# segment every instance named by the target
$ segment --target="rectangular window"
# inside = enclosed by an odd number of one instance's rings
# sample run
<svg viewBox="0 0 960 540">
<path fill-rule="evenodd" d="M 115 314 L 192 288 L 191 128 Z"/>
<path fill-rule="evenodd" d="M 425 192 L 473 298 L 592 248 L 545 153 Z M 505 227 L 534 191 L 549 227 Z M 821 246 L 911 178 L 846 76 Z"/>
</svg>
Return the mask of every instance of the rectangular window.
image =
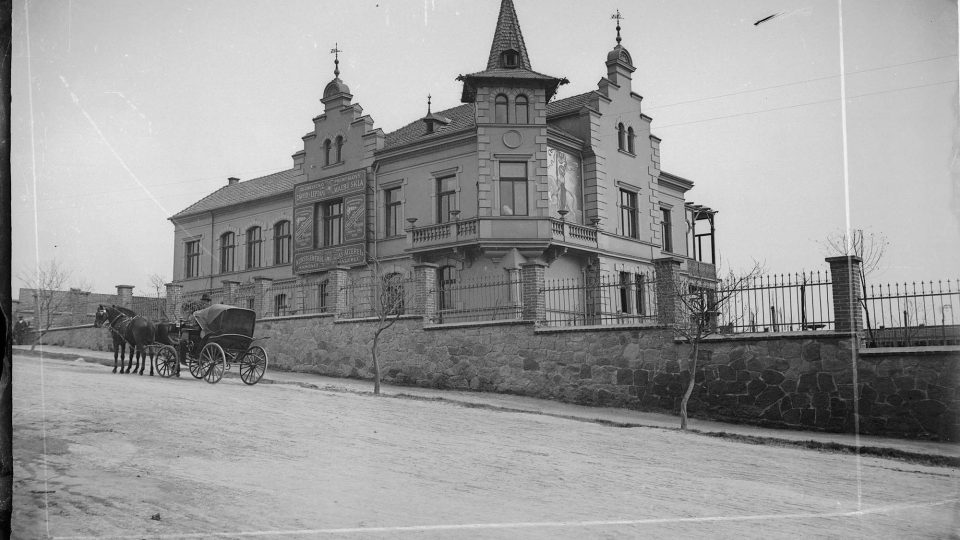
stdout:
<svg viewBox="0 0 960 540">
<path fill-rule="evenodd" d="M 336 200 L 317 204 L 315 211 L 315 224 L 318 229 L 314 236 L 317 242 L 317 247 L 328 246 L 335 246 L 343 243 L 343 202 L 341 198 Z"/>
<path fill-rule="evenodd" d="M 631 311 L 629 303 L 630 301 L 630 274 L 626 272 L 620 272 L 619 277 L 620 307 L 620 311 L 623 313 L 630 313 Z"/>
<path fill-rule="evenodd" d="M 632 238 L 638 238 L 638 217 L 637 194 L 631 191 L 620 189 L 620 196 L 621 218 L 622 234 Z"/>
<path fill-rule="evenodd" d="M 329 296 L 328 288 L 329 290 L 329 282 L 325 280 L 318 285 L 317 294 L 317 300 L 318 312 L 322 313 L 326 313 L 328 310 Z"/>
<path fill-rule="evenodd" d="M 235 248 L 234 233 L 228 233 L 221 236 L 220 257 L 220 273 L 224 273 L 233 272 L 235 269 Z"/>
<path fill-rule="evenodd" d="M 437 289 L 439 294 L 438 308 L 442 309 L 452 309 L 455 307 L 453 291 L 452 289 L 456 284 L 456 269 L 452 266 L 444 266 L 438 270 L 438 285 Z"/>
<path fill-rule="evenodd" d="M 247 309 L 254 310 L 255 308 L 255 299 L 253 298 L 247 298 L 246 301 L 246 305 Z"/>
<path fill-rule="evenodd" d="M 449 177 L 439 178 L 436 181 L 437 197 L 437 223 L 445 223 L 451 221 L 452 217 L 451 211 L 456 209 L 455 203 L 456 189 L 456 180 L 454 175 Z"/>
<path fill-rule="evenodd" d="M 673 252 L 672 237 L 672 230 L 671 213 L 669 208 L 661 207 L 662 218 L 661 223 L 663 243 L 662 251 L 669 252 Z"/>
<path fill-rule="evenodd" d="M 200 240 L 195 240 L 185 242 L 185 255 L 184 259 L 185 263 L 185 277 L 190 278 L 199 276 L 200 250 Z"/>
<path fill-rule="evenodd" d="M 287 264 L 290 262 L 291 240 L 290 221 L 283 221 L 276 224 L 274 230 L 274 264 Z"/>
<path fill-rule="evenodd" d="M 645 297 L 645 293 L 644 289 L 646 285 L 645 275 L 641 274 L 635 274 L 635 301 L 636 313 L 642 316 L 646 316 Z"/>
<path fill-rule="evenodd" d="M 390 237 L 400 235 L 403 229 L 402 224 L 400 193 L 400 187 L 384 190 L 385 222 L 385 237 Z"/>
<path fill-rule="evenodd" d="M 288 307 L 287 304 L 287 294 L 277 294 L 274 299 L 274 316 L 281 316 L 286 315 Z"/>
<path fill-rule="evenodd" d="M 500 188 L 501 216 L 528 216 L 527 191 L 527 163 L 500 162 Z"/>
</svg>

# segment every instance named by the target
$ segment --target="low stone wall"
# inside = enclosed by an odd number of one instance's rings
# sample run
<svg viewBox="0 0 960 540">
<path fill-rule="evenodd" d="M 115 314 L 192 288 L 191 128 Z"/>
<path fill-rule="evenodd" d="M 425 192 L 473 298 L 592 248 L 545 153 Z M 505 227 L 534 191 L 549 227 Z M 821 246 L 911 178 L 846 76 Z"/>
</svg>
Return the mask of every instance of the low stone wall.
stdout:
<svg viewBox="0 0 960 540">
<path fill-rule="evenodd" d="M 102 351 L 112 351 L 112 341 L 108 329 L 102 328 L 97 328 L 91 325 L 76 326 L 50 329 L 42 338 L 42 342 L 48 345 L 70 347 Z"/>
<path fill-rule="evenodd" d="M 689 406 L 690 416 L 774 427 L 853 433 L 856 403 L 861 433 L 941 440 L 958 440 L 960 395 L 957 348 L 939 348 L 866 350 L 858 352 L 856 378 L 859 397 L 855 402 L 852 335 L 826 332 L 802 332 L 793 334 L 764 334 L 710 338 L 702 344 L 695 388 Z M 508 393 L 589 405 L 676 412 L 688 378 L 685 368 L 690 346 L 674 340 L 671 330 L 653 327 L 598 327 L 563 330 L 535 328 L 532 324 L 520 322 L 426 326 L 419 317 L 402 318 L 381 336 L 379 351 L 384 383 Z M 335 321 L 332 316 L 304 316 L 259 320 L 256 335 L 270 337 L 263 343 L 270 356 L 270 368 L 365 379 L 373 377 L 370 349 L 376 321 Z M 88 342 L 103 349 L 104 331 L 86 328 L 48 343 L 75 346 Z"/>
</svg>

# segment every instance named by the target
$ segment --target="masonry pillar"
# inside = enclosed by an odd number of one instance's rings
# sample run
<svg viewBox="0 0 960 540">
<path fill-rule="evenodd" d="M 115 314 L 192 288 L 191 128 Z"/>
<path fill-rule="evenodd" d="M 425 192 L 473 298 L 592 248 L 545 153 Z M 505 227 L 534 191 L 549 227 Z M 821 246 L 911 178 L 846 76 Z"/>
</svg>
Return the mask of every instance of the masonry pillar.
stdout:
<svg viewBox="0 0 960 540">
<path fill-rule="evenodd" d="M 435 289 L 438 265 L 431 263 L 421 263 L 414 266 L 414 302 L 417 313 L 421 315 L 426 322 L 436 322 L 437 311 Z"/>
<path fill-rule="evenodd" d="M 654 260 L 657 298 L 657 316 L 658 324 L 665 325 L 673 325 L 677 323 L 680 311 L 680 301 L 677 295 L 680 282 L 680 260 L 673 257 L 666 257 Z"/>
<path fill-rule="evenodd" d="M 222 303 L 229 305 L 237 305 L 237 298 L 240 285 L 240 281 L 224 280 L 222 282 L 222 292 L 223 298 Z"/>
<path fill-rule="evenodd" d="M 129 309 L 132 305 L 133 294 L 133 290 L 134 286 L 128 285 L 116 285 L 117 293 L 117 299 L 118 305 Z"/>
<path fill-rule="evenodd" d="M 856 256 L 838 256 L 825 259 L 830 265 L 835 326 L 835 330 L 839 332 L 855 332 L 863 329 L 863 314 L 860 302 L 861 298 L 860 267 L 862 260 Z"/>
<path fill-rule="evenodd" d="M 522 312 L 522 316 L 523 320 L 535 321 L 539 323 L 546 320 L 546 312 L 544 292 L 546 263 L 535 261 L 521 264 L 522 294 L 523 305 Z"/>
<path fill-rule="evenodd" d="M 256 311 L 258 317 L 263 317 L 272 315 L 272 311 L 269 310 L 270 304 L 266 297 L 267 292 L 272 284 L 272 279 L 258 276 L 253 278 L 254 284 L 254 311 Z"/>
<path fill-rule="evenodd" d="M 182 300 L 182 293 L 183 285 L 176 283 L 165 283 L 166 291 L 166 308 L 167 319 L 175 321 L 181 319 Z"/>
<path fill-rule="evenodd" d="M 347 307 L 347 289 L 349 274 L 348 268 L 343 266 L 338 266 L 331 269 L 327 272 L 328 283 L 329 305 L 327 312 L 332 313 L 339 318 L 341 312 L 345 311 Z"/>
</svg>

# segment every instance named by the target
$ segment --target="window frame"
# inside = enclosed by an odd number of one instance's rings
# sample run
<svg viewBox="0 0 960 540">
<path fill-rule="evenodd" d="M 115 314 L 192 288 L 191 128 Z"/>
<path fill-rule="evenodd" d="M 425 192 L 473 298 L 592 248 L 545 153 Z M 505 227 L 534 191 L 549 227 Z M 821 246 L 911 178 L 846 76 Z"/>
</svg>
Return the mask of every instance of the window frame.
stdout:
<svg viewBox="0 0 960 540">
<path fill-rule="evenodd" d="M 635 134 L 634 130 L 632 126 L 630 126 L 627 131 L 627 152 L 631 154 L 635 154 Z"/>
<path fill-rule="evenodd" d="M 339 198 L 321 202 L 317 204 L 315 212 L 316 216 L 315 223 L 320 230 L 315 235 L 316 247 L 327 247 L 343 245 L 343 199 Z M 338 207 L 339 213 L 333 214 L 331 210 Z M 333 229 L 336 228 L 336 239 L 334 239 Z"/>
<path fill-rule="evenodd" d="M 620 208 L 621 234 L 627 237 L 637 239 L 639 238 L 639 212 L 638 203 L 639 197 L 637 192 L 628 189 L 620 188 Z"/>
<path fill-rule="evenodd" d="M 236 239 L 234 231 L 228 231 L 221 234 L 219 238 L 220 246 L 220 258 L 219 273 L 224 274 L 236 271 L 235 258 Z"/>
<path fill-rule="evenodd" d="M 617 128 L 618 144 L 618 149 L 622 151 L 626 151 L 626 133 L 624 124 L 622 122 L 618 124 Z"/>
<path fill-rule="evenodd" d="M 506 94 L 496 94 L 494 101 L 494 123 L 502 124 L 506 124 L 510 123 L 509 104 L 509 99 Z"/>
<path fill-rule="evenodd" d="M 336 163 L 343 163 L 343 157 L 342 153 L 344 144 L 344 139 L 342 135 L 338 135 L 336 138 Z"/>
<path fill-rule="evenodd" d="M 190 278 L 199 277 L 200 273 L 200 252 L 201 248 L 200 243 L 200 239 L 194 239 L 184 241 L 184 274 L 185 278 Z"/>
<path fill-rule="evenodd" d="M 287 304 L 287 293 L 279 293 L 274 296 L 274 316 L 276 317 L 285 316 L 290 307 Z"/>
<path fill-rule="evenodd" d="M 245 233 L 246 245 L 246 269 L 258 268 L 262 267 L 262 227 L 255 225 L 246 229 Z M 252 238 L 251 232 L 256 232 L 256 237 Z"/>
<path fill-rule="evenodd" d="M 457 282 L 457 268 L 453 265 L 446 265 L 437 269 L 437 309 L 444 310 L 455 309 L 456 305 L 453 292 L 448 289 L 448 285 L 455 285 Z"/>
<path fill-rule="evenodd" d="M 281 220 L 274 225 L 274 265 L 289 264 L 291 261 L 291 247 L 292 241 L 291 228 L 291 224 L 289 220 Z"/>
<path fill-rule="evenodd" d="M 524 161 L 501 161 L 498 166 L 499 168 L 499 176 L 500 216 L 529 216 L 529 195 L 528 191 L 529 183 L 529 170 L 528 163 Z M 523 165 L 525 177 L 504 176 L 504 165 Z M 511 214 L 504 214 L 504 209 L 505 193 L 508 186 L 512 205 L 510 207 Z M 517 194 L 522 192 L 523 204 L 523 213 L 518 212 L 517 209 L 519 207 Z"/>
<path fill-rule="evenodd" d="M 388 238 L 401 235 L 403 230 L 402 221 L 402 201 L 400 197 L 402 187 L 398 186 L 383 188 L 384 212 L 384 237 Z"/>
<path fill-rule="evenodd" d="M 662 251 L 670 253 L 673 253 L 672 221 L 671 209 L 662 205 L 660 208 L 661 212 L 661 223 L 662 245 Z"/>
<path fill-rule="evenodd" d="M 435 189 L 436 199 L 436 222 L 440 224 L 454 221 L 451 212 L 456 209 L 457 176 L 456 174 L 436 177 Z M 444 181 L 449 181 L 449 189 L 444 190 Z M 448 203 L 445 208 L 444 202 Z"/>
<path fill-rule="evenodd" d="M 514 123 L 521 124 L 529 124 L 529 98 L 523 94 L 519 94 L 514 100 L 514 108 L 515 112 L 514 119 Z M 521 106 L 523 108 L 523 112 L 521 116 Z"/>
<path fill-rule="evenodd" d="M 324 142 L 324 166 L 328 166 L 331 165 L 331 159 L 332 143 L 330 139 L 326 139 Z"/>
</svg>

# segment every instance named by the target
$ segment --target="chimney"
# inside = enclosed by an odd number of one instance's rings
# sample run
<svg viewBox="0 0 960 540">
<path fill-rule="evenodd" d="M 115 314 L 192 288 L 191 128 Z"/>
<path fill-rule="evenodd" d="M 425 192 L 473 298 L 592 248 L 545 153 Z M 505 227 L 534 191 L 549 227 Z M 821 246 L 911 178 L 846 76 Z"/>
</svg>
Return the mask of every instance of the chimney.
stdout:
<svg viewBox="0 0 960 540">
<path fill-rule="evenodd" d="M 239 178 L 233 177 L 229 177 L 228 180 L 228 186 L 233 185 L 239 182 L 240 181 Z"/>
</svg>

